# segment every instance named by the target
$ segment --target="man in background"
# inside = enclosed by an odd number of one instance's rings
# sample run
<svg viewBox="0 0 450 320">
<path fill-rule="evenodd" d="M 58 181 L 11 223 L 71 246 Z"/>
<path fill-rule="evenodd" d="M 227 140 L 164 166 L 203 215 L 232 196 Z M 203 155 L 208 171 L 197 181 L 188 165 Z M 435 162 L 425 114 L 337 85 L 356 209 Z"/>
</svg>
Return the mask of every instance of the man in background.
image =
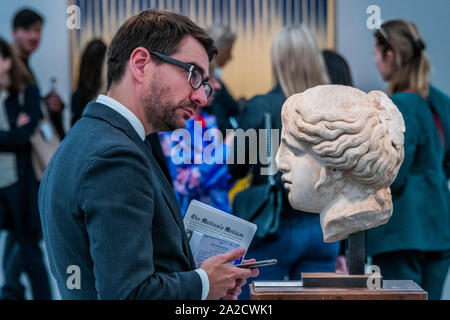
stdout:
<svg viewBox="0 0 450 320">
<path fill-rule="evenodd" d="M 13 20 L 13 32 L 12 30 L 13 43 L 16 53 L 21 60 L 25 65 L 36 83 L 36 78 L 29 65 L 29 60 L 32 55 L 39 47 L 41 40 L 42 29 L 44 22 L 44 18 L 34 11 L 29 9 L 23 9 L 17 12 Z M 51 120 L 60 137 L 61 141 L 64 138 L 65 134 L 62 123 L 62 112 L 64 108 L 64 105 L 61 99 L 56 93 L 51 91 L 44 99 L 50 115 Z"/>
</svg>

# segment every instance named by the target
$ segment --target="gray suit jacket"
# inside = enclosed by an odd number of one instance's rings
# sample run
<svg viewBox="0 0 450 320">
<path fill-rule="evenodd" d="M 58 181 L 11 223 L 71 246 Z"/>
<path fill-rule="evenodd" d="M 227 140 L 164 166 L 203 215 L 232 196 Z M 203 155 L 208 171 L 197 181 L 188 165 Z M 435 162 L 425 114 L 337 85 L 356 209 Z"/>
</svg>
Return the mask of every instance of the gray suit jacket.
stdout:
<svg viewBox="0 0 450 320">
<path fill-rule="evenodd" d="M 51 161 L 42 180 L 39 193 L 39 205 L 44 237 L 52 271 L 56 279 L 63 299 L 201 299 L 202 287 L 200 276 L 194 271 L 195 265 L 184 229 L 180 209 L 172 189 L 152 154 L 149 144 L 142 141 L 130 123 L 116 111 L 102 104 L 90 102 L 81 118 L 63 141 Z M 77 266 L 80 271 L 81 289 L 73 288 L 77 283 Z"/>
</svg>

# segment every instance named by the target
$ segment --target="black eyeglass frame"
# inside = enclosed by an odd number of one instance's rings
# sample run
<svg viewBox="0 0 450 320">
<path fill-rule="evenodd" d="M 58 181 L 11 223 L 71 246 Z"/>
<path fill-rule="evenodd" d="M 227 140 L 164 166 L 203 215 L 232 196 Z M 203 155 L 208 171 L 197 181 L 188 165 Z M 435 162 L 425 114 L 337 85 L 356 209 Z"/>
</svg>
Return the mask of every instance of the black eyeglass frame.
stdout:
<svg viewBox="0 0 450 320">
<path fill-rule="evenodd" d="M 188 81 L 189 85 L 195 90 L 197 90 L 202 86 L 202 84 L 205 89 L 206 96 L 208 99 L 211 95 L 213 91 L 211 85 L 203 80 L 203 75 L 200 71 L 197 66 L 181 61 L 161 53 L 154 51 L 148 51 L 153 55 L 154 55 L 159 58 L 165 62 L 179 67 L 189 72 Z M 197 87 L 191 82 L 192 76 L 192 75 L 194 71 L 198 72 L 202 80 Z"/>
</svg>

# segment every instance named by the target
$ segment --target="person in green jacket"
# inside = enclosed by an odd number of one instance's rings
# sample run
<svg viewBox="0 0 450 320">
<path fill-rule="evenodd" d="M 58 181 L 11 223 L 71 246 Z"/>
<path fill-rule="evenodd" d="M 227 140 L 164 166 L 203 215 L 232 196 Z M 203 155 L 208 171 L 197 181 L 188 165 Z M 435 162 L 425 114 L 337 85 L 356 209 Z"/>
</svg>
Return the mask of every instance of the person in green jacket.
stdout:
<svg viewBox="0 0 450 320">
<path fill-rule="evenodd" d="M 406 129 L 405 136 L 405 158 L 395 181 L 391 186 L 393 202 L 393 215 L 388 223 L 367 232 L 367 252 L 372 258 L 373 265 L 378 265 L 385 280 L 413 280 L 427 292 L 429 299 L 440 299 L 444 282 L 450 266 L 450 194 L 448 185 L 450 161 L 450 97 L 429 84 L 430 64 L 425 55 L 425 45 L 416 26 L 411 22 L 400 20 L 392 20 L 384 23 L 375 34 L 376 42 L 374 55 L 378 69 L 384 80 L 389 82 L 388 93 L 404 117 Z"/>
</svg>

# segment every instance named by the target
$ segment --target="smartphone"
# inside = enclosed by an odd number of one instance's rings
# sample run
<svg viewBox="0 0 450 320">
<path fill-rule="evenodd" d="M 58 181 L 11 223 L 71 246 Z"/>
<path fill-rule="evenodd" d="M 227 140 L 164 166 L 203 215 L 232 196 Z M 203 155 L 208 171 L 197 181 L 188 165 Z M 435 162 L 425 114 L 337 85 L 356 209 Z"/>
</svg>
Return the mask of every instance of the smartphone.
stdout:
<svg viewBox="0 0 450 320">
<path fill-rule="evenodd" d="M 277 259 L 273 259 L 269 260 L 266 260 L 253 262 L 249 263 L 234 265 L 235 267 L 244 268 L 255 268 L 264 266 L 273 265 L 277 263 Z"/>
</svg>

